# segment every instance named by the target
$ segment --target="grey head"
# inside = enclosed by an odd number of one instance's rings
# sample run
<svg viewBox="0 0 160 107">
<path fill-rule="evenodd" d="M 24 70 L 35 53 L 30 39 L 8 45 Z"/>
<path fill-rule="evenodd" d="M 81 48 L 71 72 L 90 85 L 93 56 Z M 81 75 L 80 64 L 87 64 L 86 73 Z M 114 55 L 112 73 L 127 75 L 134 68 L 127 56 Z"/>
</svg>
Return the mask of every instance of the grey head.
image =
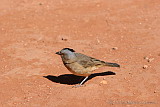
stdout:
<svg viewBox="0 0 160 107">
<path fill-rule="evenodd" d="M 76 57 L 75 53 L 73 52 L 76 52 L 72 49 L 68 48 L 63 48 L 61 51 L 55 53 L 59 55 L 60 55 L 63 61 L 74 60 Z"/>
</svg>

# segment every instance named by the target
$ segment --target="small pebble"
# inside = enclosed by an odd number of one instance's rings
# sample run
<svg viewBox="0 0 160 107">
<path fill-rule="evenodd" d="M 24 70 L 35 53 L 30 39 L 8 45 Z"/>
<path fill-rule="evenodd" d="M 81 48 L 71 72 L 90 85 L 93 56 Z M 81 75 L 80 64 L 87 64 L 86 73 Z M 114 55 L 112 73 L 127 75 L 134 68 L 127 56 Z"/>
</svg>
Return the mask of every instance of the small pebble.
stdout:
<svg viewBox="0 0 160 107">
<path fill-rule="evenodd" d="M 107 81 L 103 80 L 99 83 L 103 84 L 107 84 Z"/>
<path fill-rule="evenodd" d="M 100 41 L 97 37 L 97 42 L 100 43 Z"/>
<path fill-rule="evenodd" d="M 145 56 L 144 59 L 148 60 L 149 58 Z"/>
<path fill-rule="evenodd" d="M 154 59 L 155 58 L 152 58 L 148 59 L 148 62 L 152 62 Z"/>
<path fill-rule="evenodd" d="M 155 59 L 153 58 L 144 57 L 145 60 L 147 60 L 147 62 L 151 62 Z"/>
<path fill-rule="evenodd" d="M 7 68 L 7 65 L 5 65 L 4 68 Z"/>
<path fill-rule="evenodd" d="M 98 7 L 100 7 L 100 4 L 95 5 Z"/>
<path fill-rule="evenodd" d="M 143 69 L 147 69 L 148 67 L 149 66 L 145 65 L 144 64 Z"/>
<path fill-rule="evenodd" d="M 67 39 L 63 38 L 60 40 L 67 41 Z"/>
<path fill-rule="evenodd" d="M 113 47 L 112 50 L 118 50 L 118 47 Z"/>
</svg>

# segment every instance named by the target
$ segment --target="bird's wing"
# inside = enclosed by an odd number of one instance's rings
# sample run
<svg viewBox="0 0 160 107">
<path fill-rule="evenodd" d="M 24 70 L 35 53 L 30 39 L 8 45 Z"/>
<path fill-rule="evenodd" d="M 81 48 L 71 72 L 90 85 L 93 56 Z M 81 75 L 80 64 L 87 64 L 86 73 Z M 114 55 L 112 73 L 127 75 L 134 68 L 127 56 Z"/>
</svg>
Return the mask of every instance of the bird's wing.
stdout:
<svg viewBox="0 0 160 107">
<path fill-rule="evenodd" d="M 84 67 L 85 68 L 91 67 L 95 67 L 98 66 L 96 67 L 101 66 L 105 65 L 105 62 L 97 59 L 95 58 L 90 57 L 83 54 L 77 53 L 75 53 L 75 54 L 77 58 L 77 63 L 78 63 Z"/>
</svg>

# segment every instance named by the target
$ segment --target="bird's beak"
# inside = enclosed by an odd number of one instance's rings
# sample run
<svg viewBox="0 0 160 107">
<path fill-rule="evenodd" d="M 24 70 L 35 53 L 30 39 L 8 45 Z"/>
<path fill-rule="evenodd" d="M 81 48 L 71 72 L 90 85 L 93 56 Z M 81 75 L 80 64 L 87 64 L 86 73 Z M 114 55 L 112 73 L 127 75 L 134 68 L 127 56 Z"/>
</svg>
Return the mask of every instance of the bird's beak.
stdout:
<svg viewBox="0 0 160 107">
<path fill-rule="evenodd" d="M 61 55 L 60 52 L 56 52 L 55 54 Z"/>
</svg>

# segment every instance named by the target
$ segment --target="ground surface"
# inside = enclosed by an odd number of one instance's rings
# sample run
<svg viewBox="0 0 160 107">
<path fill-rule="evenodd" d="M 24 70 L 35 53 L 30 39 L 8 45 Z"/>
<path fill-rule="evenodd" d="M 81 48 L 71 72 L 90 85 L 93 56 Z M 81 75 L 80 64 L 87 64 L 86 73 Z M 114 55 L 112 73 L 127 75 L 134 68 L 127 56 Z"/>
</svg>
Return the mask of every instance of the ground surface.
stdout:
<svg viewBox="0 0 160 107">
<path fill-rule="evenodd" d="M 104 107 L 113 106 L 118 107 L 131 106 L 158 107 L 160 99 L 160 18 L 160 0 L 78 0 L 17 0 L 1 0 L 0 7 L 0 88 L 0 106 L 3 107 L 71 107 L 78 107 L 82 106 L 87 107 Z M 55 52 L 60 50 L 65 47 L 69 47 L 74 49 L 78 52 L 106 61 L 119 63 L 122 68 L 111 68 L 105 67 L 95 71 L 95 72 L 86 83 L 84 87 L 76 88 L 72 88 L 75 84 L 79 82 L 80 78 L 73 75 L 63 66 L 61 59 Z"/>
</svg>

